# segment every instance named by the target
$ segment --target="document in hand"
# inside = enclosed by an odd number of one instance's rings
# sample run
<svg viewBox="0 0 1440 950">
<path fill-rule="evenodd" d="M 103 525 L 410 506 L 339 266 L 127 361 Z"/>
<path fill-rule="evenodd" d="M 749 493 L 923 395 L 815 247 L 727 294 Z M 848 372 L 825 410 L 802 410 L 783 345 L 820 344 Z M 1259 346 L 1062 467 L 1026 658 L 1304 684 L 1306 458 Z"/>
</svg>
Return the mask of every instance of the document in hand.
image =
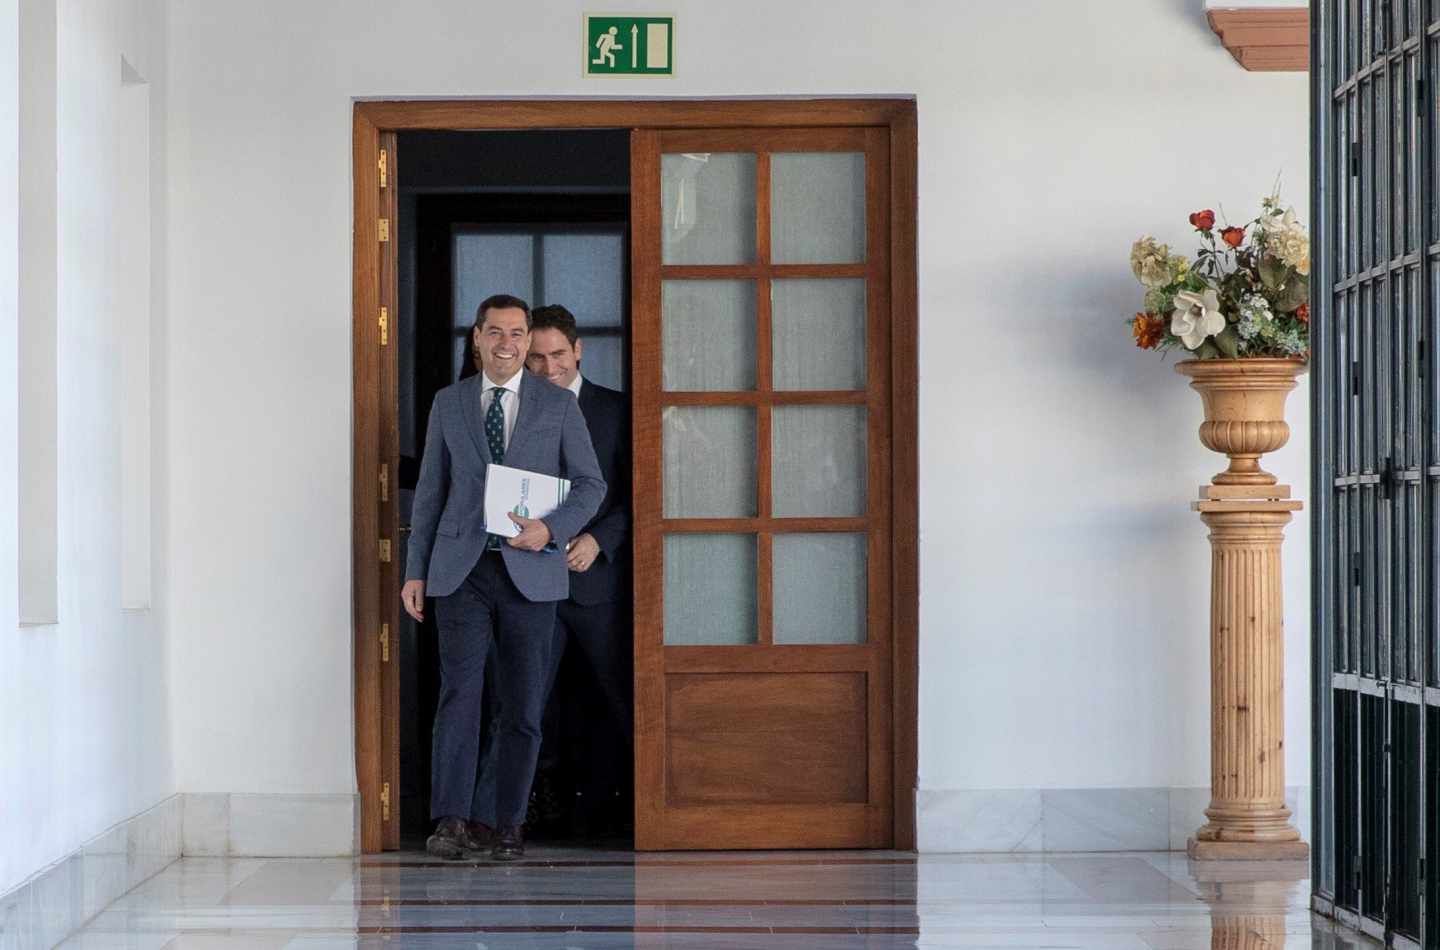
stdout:
<svg viewBox="0 0 1440 950">
<path fill-rule="evenodd" d="M 554 512 L 564 501 L 572 484 L 566 479 L 492 463 L 487 466 L 484 503 L 486 531 L 504 537 L 516 537 L 521 529 L 506 516 L 510 513 L 535 520 Z"/>
</svg>

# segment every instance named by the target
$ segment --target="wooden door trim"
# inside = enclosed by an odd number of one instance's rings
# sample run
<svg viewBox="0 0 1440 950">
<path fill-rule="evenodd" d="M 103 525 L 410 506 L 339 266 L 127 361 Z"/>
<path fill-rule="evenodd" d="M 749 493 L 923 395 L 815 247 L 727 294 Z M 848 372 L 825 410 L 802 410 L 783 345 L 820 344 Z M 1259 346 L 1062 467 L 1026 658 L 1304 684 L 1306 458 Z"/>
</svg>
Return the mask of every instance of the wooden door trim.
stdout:
<svg viewBox="0 0 1440 950">
<path fill-rule="evenodd" d="M 905 851 L 915 848 L 915 788 L 918 770 L 918 395 L 917 314 L 917 116 L 913 99 L 609 100 L 595 98 L 546 100 L 406 100 L 356 101 L 353 112 L 353 443 L 352 517 L 355 755 L 361 806 L 361 846 L 369 854 L 388 846 L 379 803 L 384 774 L 391 774 L 393 823 L 398 829 L 398 776 L 384 736 L 388 716 L 382 704 L 381 626 L 399 607 L 380 603 L 384 577 L 376 548 L 388 533 L 394 559 L 399 551 L 393 489 L 389 506 L 380 504 L 373 473 L 388 459 L 393 488 L 398 465 L 396 443 L 381 410 L 385 392 L 394 392 L 394 347 L 380 348 L 378 310 L 382 302 L 382 272 L 395 264 L 396 242 L 379 243 L 376 223 L 381 214 L 378 159 L 382 134 L 410 130 L 468 130 L 622 128 L 653 130 L 753 127 L 770 129 L 874 126 L 888 131 L 890 158 L 889 198 L 891 474 L 892 762 L 894 847 Z M 391 153 L 390 185 L 395 183 Z"/>
</svg>

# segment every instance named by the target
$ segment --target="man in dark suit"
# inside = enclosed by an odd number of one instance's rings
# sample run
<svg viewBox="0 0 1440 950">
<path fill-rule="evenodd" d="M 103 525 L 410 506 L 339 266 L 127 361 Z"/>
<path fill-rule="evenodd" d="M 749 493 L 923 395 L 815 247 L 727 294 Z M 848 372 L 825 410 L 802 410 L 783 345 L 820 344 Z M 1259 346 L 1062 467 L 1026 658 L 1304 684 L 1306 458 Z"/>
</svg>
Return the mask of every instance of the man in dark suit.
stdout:
<svg viewBox="0 0 1440 950">
<path fill-rule="evenodd" d="M 531 317 L 525 301 L 499 294 L 480 303 L 471 336 L 484 371 L 438 392 L 432 406 L 412 513 L 412 528 L 402 601 L 409 615 L 422 622 L 426 594 L 436 598 L 442 683 L 433 736 L 431 814 L 438 824 L 426 847 L 435 856 L 457 858 L 486 846 L 473 832 L 483 681 L 492 641 L 500 694 L 493 858 L 510 861 L 524 855 L 522 824 L 539 750 L 557 602 L 569 594 L 567 549 L 598 509 L 606 489 L 580 408 L 568 392 L 522 370 L 531 339 Z M 571 479 L 571 490 L 560 508 L 538 520 L 511 514 L 520 534 L 508 539 L 486 532 L 483 504 L 487 467 L 493 463 Z"/>
<path fill-rule="evenodd" d="M 587 678 L 604 703 L 604 715 L 579 717 L 590 726 L 580 787 L 586 813 L 578 816 L 586 825 L 601 817 L 592 810 L 603 807 L 626 778 L 629 749 L 633 746 L 630 513 L 631 459 L 630 414 L 626 395 L 583 378 L 580 369 L 583 347 L 574 317 L 564 306 L 552 305 L 535 309 L 527 368 L 576 394 L 608 488 L 595 516 L 572 541 L 567 552 L 570 571 L 570 597 L 558 605 L 549 679 L 552 690 L 565 651 L 575 649 L 591 675 Z M 585 701 L 580 697 L 565 697 L 567 702 Z"/>
</svg>

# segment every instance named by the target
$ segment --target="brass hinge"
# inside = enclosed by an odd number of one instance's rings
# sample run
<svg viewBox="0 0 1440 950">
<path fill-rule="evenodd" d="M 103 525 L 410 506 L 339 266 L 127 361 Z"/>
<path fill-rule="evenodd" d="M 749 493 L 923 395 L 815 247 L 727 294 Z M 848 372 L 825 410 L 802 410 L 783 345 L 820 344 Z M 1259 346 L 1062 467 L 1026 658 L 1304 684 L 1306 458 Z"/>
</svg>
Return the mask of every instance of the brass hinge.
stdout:
<svg viewBox="0 0 1440 950">
<path fill-rule="evenodd" d="M 388 463 L 382 463 L 380 467 L 379 477 L 380 497 L 382 503 L 389 501 L 389 480 Z"/>
<path fill-rule="evenodd" d="M 383 783 L 380 797 L 382 808 L 382 821 L 390 821 L 390 782 Z"/>
<path fill-rule="evenodd" d="M 388 242 L 390 239 L 389 229 L 390 223 L 388 218 L 380 218 L 378 221 L 378 240 L 381 242 Z"/>
<path fill-rule="evenodd" d="M 388 314 L 388 307 L 382 306 L 379 312 L 378 322 L 380 337 L 380 346 L 388 346 L 388 331 L 389 327 Z"/>
<path fill-rule="evenodd" d="M 379 558 L 382 563 L 389 563 L 391 560 L 391 541 L 388 539 L 380 539 L 379 544 Z"/>
<path fill-rule="evenodd" d="M 380 639 L 382 659 L 382 663 L 388 663 L 390 660 L 390 649 L 389 624 L 382 624 Z"/>
<path fill-rule="evenodd" d="M 387 187 L 387 181 L 388 177 L 387 172 L 387 151 L 381 148 L 378 158 L 379 188 L 383 189 Z"/>
</svg>

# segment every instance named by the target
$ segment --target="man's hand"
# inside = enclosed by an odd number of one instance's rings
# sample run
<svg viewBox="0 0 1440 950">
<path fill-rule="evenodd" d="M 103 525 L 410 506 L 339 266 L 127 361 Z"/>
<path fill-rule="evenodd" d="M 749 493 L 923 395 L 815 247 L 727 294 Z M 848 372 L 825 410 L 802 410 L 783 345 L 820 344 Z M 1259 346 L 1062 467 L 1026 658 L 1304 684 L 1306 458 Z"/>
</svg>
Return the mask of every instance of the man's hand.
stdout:
<svg viewBox="0 0 1440 950">
<path fill-rule="evenodd" d="M 590 533 L 582 533 L 571 541 L 567 549 L 567 561 L 569 569 L 574 572 L 585 572 L 591 567 L 601 552 L 597 542 Z"/>
<path fill-rule="evenodd" d="M 509 517 L 515 524 L 521 528 L 521 532 L 518 536 L 508 539 L 509 545 L 520 549 L 535 552 L 541 551 L 551 539 L 551 534 L 549 528 L 542 520 L 526 518 L 510 512 Z"/>
<path fill-rule="evenodd" d="M 423 622 L 424 618 L 425 592 L 425 581 L 416 579 L 405 582 L 402 588 L 401 595 L 402 603 L 407 613 L 418 622 Z"/>
</svg>

